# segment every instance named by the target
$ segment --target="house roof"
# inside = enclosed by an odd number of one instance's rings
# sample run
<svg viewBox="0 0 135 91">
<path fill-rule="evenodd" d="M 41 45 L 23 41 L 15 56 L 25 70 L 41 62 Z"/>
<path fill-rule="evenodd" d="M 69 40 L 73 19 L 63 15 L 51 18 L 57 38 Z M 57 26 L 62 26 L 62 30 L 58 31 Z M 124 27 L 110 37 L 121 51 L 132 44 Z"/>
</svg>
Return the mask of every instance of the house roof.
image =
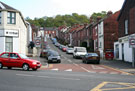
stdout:
<svg viewBox="0 0 135 91">
<path fill-rule="evenodd" d="M 119 15 L 117 19 L 119 21 L 120 18 L 124 11 L 127 7 L 125 6 L 129 6 L 129 8 L 135 7 L 135 0 L 125 0 L 122 7 Z"/>
<path fill-rule="evenodd" d="M 0 1 L 0 10 L 6 10 L 13 11 L 17 11 L 20 12 L 18 10 L 10 6 L 9 6 L 6 4 Z"/>
<path fill-rule="evenodd" d="M 19 13 L 26 27 L 27 27 L 27 25 L 23 17 L 23 16 L 20 11 L 4 3 L 0 1 L 0 11 L 13 11 Z"/>
<path fill-rule="evenodd" d="M 121 9 L 119 16 L 118 16 L 117 20 L 119 20 L 121 16 L 124 9 L 125 5 L 128 0 L 125 0 Z"/>
</svg>

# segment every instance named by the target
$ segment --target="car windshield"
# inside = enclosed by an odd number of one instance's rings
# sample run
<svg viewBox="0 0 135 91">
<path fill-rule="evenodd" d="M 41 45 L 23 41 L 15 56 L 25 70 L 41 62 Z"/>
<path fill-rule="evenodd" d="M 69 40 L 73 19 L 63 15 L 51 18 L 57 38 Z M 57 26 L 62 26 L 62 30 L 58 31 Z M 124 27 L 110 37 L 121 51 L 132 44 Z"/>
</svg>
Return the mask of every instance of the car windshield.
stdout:
<svg viewBox="0 0 135 91">
<path fill-rule="evenodd" d="M 68 48 L 68 50 L 73 50 L 73 48 Z"/>
<path fill-rule="evenodd" d="M 98 54 L 94 53 L 88 53 L 88 56 L 98 56 Z"/>
<path fill-rule="evenodd" d="M 52 54 L 50 55 L 54 56 L 58 56 L 60 55 L 56 52 L 52 52 Z"/>
<path fill-rule="evenodd" d="M 86 52 L 86 49 L 82 48 L 77 48 L 77 51 L 80 52 Z"/>
<path fill-rule="evenodd" d="M 26 55 L 22 54 L 19 54 L 19 56 L 23 59 L 29 59 Z"/>
</svg>

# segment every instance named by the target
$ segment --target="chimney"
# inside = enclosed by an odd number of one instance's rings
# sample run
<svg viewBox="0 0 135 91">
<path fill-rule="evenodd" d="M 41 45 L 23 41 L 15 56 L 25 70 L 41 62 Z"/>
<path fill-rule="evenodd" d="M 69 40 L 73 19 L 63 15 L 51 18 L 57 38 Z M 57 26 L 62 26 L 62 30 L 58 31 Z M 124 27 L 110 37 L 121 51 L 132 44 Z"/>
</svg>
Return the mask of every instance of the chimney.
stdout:
<svg viewBox="0 0 135 91">
<path fill-rule="evenodd" d="M 98 21 L 102 19 L 102 17 L 101 16 L 97 16 L 97 19 L 96 20 Z"/>
<path fill-rule="evenodd" d="M 113 12 L 112 11 L 108 11 L 107 16 L 109 16 L 113 14 Z"/>
</svg>

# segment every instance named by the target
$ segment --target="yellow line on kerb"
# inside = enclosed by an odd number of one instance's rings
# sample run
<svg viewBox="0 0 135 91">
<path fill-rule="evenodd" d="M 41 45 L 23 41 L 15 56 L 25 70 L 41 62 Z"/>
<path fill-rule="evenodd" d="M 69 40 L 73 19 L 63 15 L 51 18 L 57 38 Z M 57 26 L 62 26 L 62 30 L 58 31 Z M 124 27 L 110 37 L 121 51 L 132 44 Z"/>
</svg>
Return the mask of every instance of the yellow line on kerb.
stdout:
<svg viewBox="0 0 135 91">
<path fill-rule="evenodd" d="M 113 68 L 108 66 L 102 65 L 103 66 L 110 69 L 121 72 L 121 73 L 129 75 L 133 75 L 133 74 L 126 72 L 122 71 L 118 69 Z"/>
</svg>

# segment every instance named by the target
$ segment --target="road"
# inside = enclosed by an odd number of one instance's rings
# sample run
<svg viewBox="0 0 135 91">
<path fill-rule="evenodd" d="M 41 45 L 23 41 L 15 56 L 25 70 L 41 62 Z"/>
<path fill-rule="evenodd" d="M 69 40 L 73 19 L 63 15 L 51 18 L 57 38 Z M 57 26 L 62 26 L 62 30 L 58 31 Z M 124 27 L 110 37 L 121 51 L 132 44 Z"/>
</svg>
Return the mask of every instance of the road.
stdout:
<svg viewBox="0 0 135 91">
<path fill-rule="evenodd" d="M 57 48 L 49 41 L 49 44 L 51 48 L 57 51 L 61 54 L 62 60 L 62 61 L 60 64 L 54 63 L 47 65 L 47 59 L 36 57 L 32 59 L 37 59 L 42 62 L 43 66 L 42 68 L 37 71 L 22 71 L 22 69 L 14 68 L 10 70 L 6 68 L 0 70 L 0 91 L 135 91 L 135 76 L 122 71 L 111 68 L 104 65 L 102 63 L 98 65 L 94 64 L 83 64 L 81 59 L 73 59 L 72 55 L 69 55 L 63 52 Z"/>
</svg>

